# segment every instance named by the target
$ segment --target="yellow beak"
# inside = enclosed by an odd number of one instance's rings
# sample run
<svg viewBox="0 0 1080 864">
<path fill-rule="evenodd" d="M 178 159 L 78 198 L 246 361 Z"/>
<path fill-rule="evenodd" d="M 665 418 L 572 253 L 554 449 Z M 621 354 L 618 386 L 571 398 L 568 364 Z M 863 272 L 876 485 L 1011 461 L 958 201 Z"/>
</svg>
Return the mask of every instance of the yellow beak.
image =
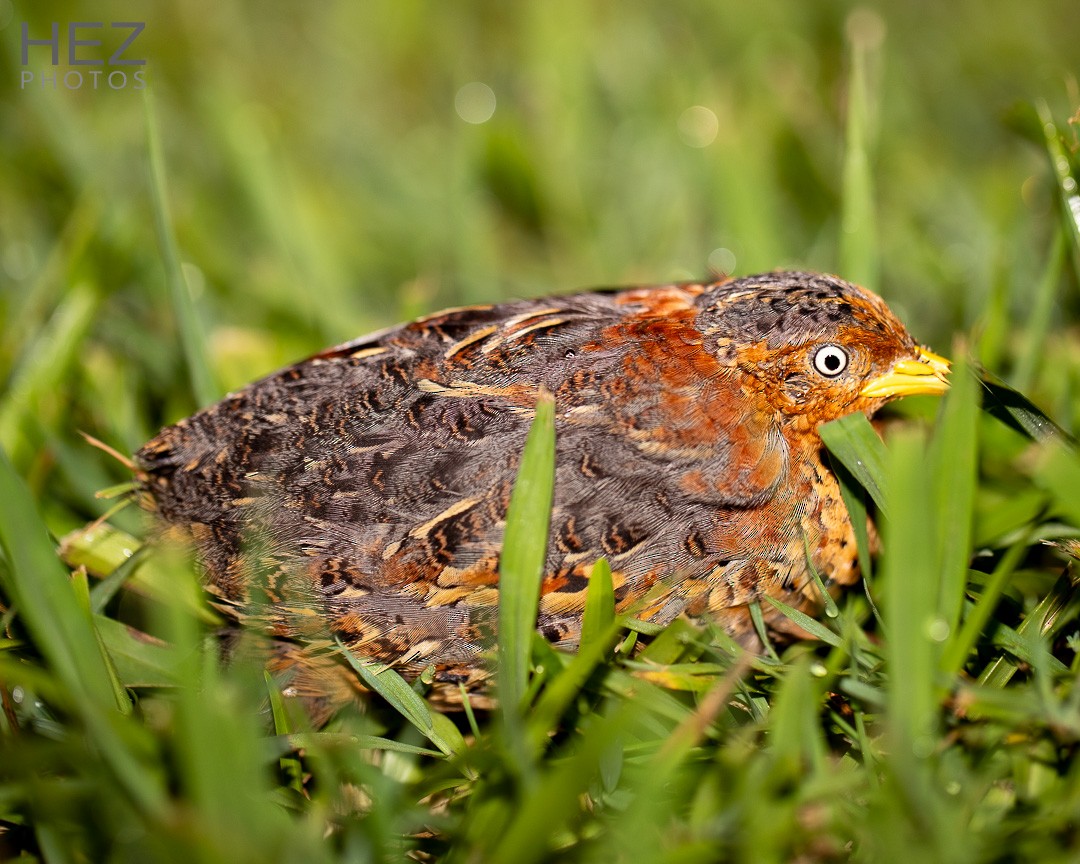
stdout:
<svg viewBox="0 0 1080 864">
<path fill-rule="evenodd" d="M 920 394 L 942 394 L 950 387 L 947 378 L 950 366 L 948 360 L 921 347 L 916 349 L 917 360 L 903 360 L 896 362 L 890 371 L 869 381 L 859 395 L 869 398 L 891 397 Z"/>
</svg>

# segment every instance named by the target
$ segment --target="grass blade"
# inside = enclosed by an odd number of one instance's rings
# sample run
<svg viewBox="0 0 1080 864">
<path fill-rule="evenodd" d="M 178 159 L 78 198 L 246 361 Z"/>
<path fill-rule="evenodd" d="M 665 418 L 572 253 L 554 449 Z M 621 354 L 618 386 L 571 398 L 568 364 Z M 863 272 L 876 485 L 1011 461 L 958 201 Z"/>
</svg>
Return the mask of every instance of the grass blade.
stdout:
<svg viewBox="0 0 1080 864">
<path fill-rule="evenodd" d="M 840 647 L 843 643 L 842 638 L 819 621 L 803 612 L 788 605 L 770 595 L 763 595 L 764 599 L 777 610 L 794 623 L 821 641 L 833 647 Z"/>
<path fill-rule="evenodd" d="M 877 16 L 865 10 L 850 16 L 848 21 L 851 67 L 848 90 L 847 120 L 843 169 L 839 255 L 840 271 L 847 278 L 876 291 L 879 281 L 878 245 L 874 201 L 874 188 L 871 164 L 873 100 L 870 83 L 869 66 L 876 59 L 874 55 L 879 48 L 883 26 Z"/>
<path fill-rule="evenodd" d="M 859 565 L 865 594 L 874 616 L 883 628 L 881 616 L 870 590 L 872 569 L 867 507 L 866 503 L 867 493 L 865 489 L 836 457 L 830 452 L 828 456 L 829 463 L 837 477 L 840 487 L 842 497 L 855 535 Z"/>
<path fill-rule="evenodd" d="M 166 795 L 156 772 L 147 770 L 139 761 L 143 755 L 118 733 L 118 720 L 122 719 L 114 700 L 113 681 L 88 614 L 81 607 L 67 574 L 57 558 L 26 487 L 16 475 L 4 451 L 0 447 L 0 540 L 11 567 L 0 567 L 0 581 L 7 596 L 14 600 L 21 618 L 53 672 L 68 691 L 87 728 L 87 732 L 133 801 L 147 812 L 161 813 Z"/>
<path fill-rule="evenodd" d="M 1051 636 L 1063 622 L 1063 614 L 1070 605 L 1076 602 L 1077 582 L 1071 565 L 1057 581 L 1051 590 L 1024 619 L 1013 634 L 1006 636 L 1006 649 L 1023 661 L 1027 659 L 1018 653 L 1017 646 L 1024 638 L 1036 634 L 1041 637 Z M 983 686 L 1002 688 L 1009 682 L 1021 664 L 1005 653 L 987 665 L 979 677 L 978 683 Z"/>
<path fill-rule="evenodd" d="M 953 353 L 959 359 L 951 377 L 951 388 L 944 398 L 939 422 L 934 432 L 928 456 L 928 469 L 933 485 L 931 504 L 935 516 L 937 545 L 935 552 L 939 584 L 938 612 L 949 628 L 949 633 L 955 632 L 959 622 L 967 578 L 973 528 L 978 458 L 978 396 L 976 380 L 966 359 L 966 352 L 962 347 Z"/>
<path fill-rule="evenodd" d="M 388 667 L 366 662 L 351 651 L 340 639 L 336 639 L 339 649 L 367 687 L 377 693 L 393 707 L 446 755 L 450 756 L 463 749 L 459 742 L 449 740 L 441 727 L 437 728 L 433 717 L 425 701 L 397 672 Z"/>
<path fill-rule="evenodd" d="M 583 642 L 580 649 L 555 678 L 547 684 L 535 705 L 529 712 L 528 723 L 528 736 L 533 752 L 539 752 L 548 740 L 557 723 L 573 700 L 577 697 L 586 681 L 603 662 L 605 655 L 619 630 L 619 625 L 613 620 L 603 631 L 599 633 L 587 644 Z"/>
<path fill-rule="evenodd" d="M 498 650 L 498 688 L 503 717 L 509 727 L 514 729 L 526 690 L 532 641 L 535 633 L 537 606 L 546 559 L 554 479 L 555 442 L 554 423 L 554 399 L 549 393 L 541 393 L 537 401 L 535 417 L 526 442 L 508 510 L 500 567 Z"/>
<path fill-rule="evenodd" d="M 983 631 L 989 622 L 1010 578 L 1027 550 L 1029 538 L 1026 533 L 1012 545 L 998 563 L 973 607 L 968 613 L 958 633 L 947 645 L 941 661 L 941 668 L 947 676 L 952 677 L 960 671 Z"/>
<path fill-rule="evenodd" d="M 178 681 L 175 667 L 177 662 L 175 650 L 167 644 L 125 625 L 117 620 L 96 614 L 94 620 L 98 633 L 122 683 L 129 688 L 152 687 L 156 688 L 177 686 Z"/>
<path fill-rule="evenodd" d="M 36 420 L 42 396 L 53 394 L 62 387 L 63 380 L 73 365 L 100 304 L 100 299 L 95 291 L 84 282 L 70 290 L 43 330 L 25 352 L 0 405 L 0 443 L 7 451 L 12 463 L 20 465 L 31 447 L 27 427 Z"/>
<path fill-rule="evenodd" d="M 280 739 L 288 737 L 293 731 L 283 695 L 277 684 L 268 670 L 264 670 L 264 681 L 269 700 L 276 736 Z M 300 760 L 293 756 L 286 753 L 281 755 L 278 762 L 279 769 L 287 780 L 287 785 L 298 793 L 303 794 L 303 769 Z"/>
<path fill-rule="evenodd" d="M 775 698 L 770 714 L 771 728 L 768 740 L 776 769 L 781 776 L 798 777 L 801 773 L 818 769 L 825 758 L 825 747 L 818 721 L 823 695 L 824 686 L 822 680 L 814 676 L 810 671 L 811 659 L 805 656 L 797 659 L 785 676 Z"/>
<path fill-rule="evenodd" d="M 150 89 L 145 89 L 144 99 L 154 222 L 164 266 L 168 293 L 179 331 L 193 396 L 197 405 L 204 406 L 213 402 L 222 394 L 207 360 L 208 355 L 203 327 L 181 264 L 178 247 L 169 213 L 165 163 Z"/>
<path fill-rule="evenodd" d="M 981 382 L 983 390 L 983 410 L 1008 426 L 1035 441 L 1059 440 L 1071 444 L 1076 444 L 1071 436 L 1061 428 L 1024 395 L 1006 384 L 985 370 L 981 370 Z"/>
<path fill-rule="evenodd" d="M 5 453 L 0 449 L 0 539 L 12 566 L 0 569 L 0 578 L 5 578 L 5 591 L 17 604 L 21 618 L 50 666 L 66 686 L 89 704 L 101 708 L 114 709 L 110 679 L 87 615 L 81 610 L 70 580 L 57 558 L 28 491 L 16 475 Z"/>
<path fill-rule="evenodd" d="M 864 414 L 856 413 L 822 425 L 818 429 L 819 435 L 828 449 L 871 496 L 881 514 L 887 518 L 889 505 L 886 493 L 885 466 L 886 451 L 883 443 Z"/>
<path fill-rule="evenodd" d="M 935 644 L 930 637 L 932 625 L 937 615 L 939 589 L 934 558 L 935 519 L 927 505 L 932 496 L 932 484 L 926 468 L 926 448 L 924 439 L 916 430 L 904 429 L 890 439 L 888 480 L 894 503 L 892 518 L 883 525 L 884 554 L 881 569 L 883 581 L 883 605 L 889 636 L 886 653 L 890 674 L 887 693 L 890 724 L 898 751 L 907 757 L 931 752 L 936 732 L 935 683 L 936 679 Z"/>
<path fill-rule="evenodd" d="M 234 843 L 243 847 L 248 860 L 267 855 L 280 836 L 284 813 L 267 805 L 271 791 L 271 778 L 265 770 L 265 739 L 258 711 L 265 698 L 262 669 L 244 659 L 224 666 L 200 619 L 180 603 L 155 609 L 159 624 L 176 651 L 179 686 L 170 693 L 174 716 L 172 735 L 178 781 L 191 812 L 190 818 L 207 834 L 202 840 L 208 847 L 204 861 L 218 858 L 227 844 Z M 194 573 L 176 570 L 175 577 L 195 582 Z M 237 648 L 237 658 L 244 658 L 246 647 Z M 178 567 L 184 559 L 176 558 Z"/>
<path fill-rule="evenodd" d="M 1065 146 L 1063 138 L 1058 129 L 1049 106 L 1045 99 L 1039 99 L 1035 106 L 1044 134 L 1046 151 L 1050 161 L 1062 207 L 1062 219 L 1066 231 L 1071 239 L 1072 258 L 1076 276 L 1080 279 L 1080 193 L 1070 153 L 1071 148 Z"/>
<path fill-rule="evenodd" d="M 598 719 L 581 737 L 572 757 L 555 764 L 535 784 L 521 803 L 512 810 L 511 821 L 489 855 L 478 856 L 476 860 L 511 862 L 522 864 L 552 859 L 549 853 L 554 833 L 562 831 L 578 812 L 580 797 L 600 772 L 600 763 L 610 742 L 624 734 L 634 718 L 633 705 L 625 705 L 611 717 Z M 539 812 L 544 813 L 543 818 L 536 818 Z"/>
<path fill-rule="evenodd" d="M 142 547 L 141 542 L 129 534 L 116 528 L 107 522 L 96 522 L 74 531 L 61 538 L 59 546 L 59 556 L 70 568 L 85 567 L 90 574 L 99 578 L 105 578 L 133 559 Z"/>
<path fill-rule="evenodd" d="M 615 617 L 615 605 L 611 570 L 607 558 L 601 558 L 593 566 L 588 583 L 582 628 L 581 648 L 584 649 L 603 637 L 608 630 Z"/>
<path fill-rule="evenodd" d="M 1034 297 L 1026 324 L 1025 344 L 1011 378 L 1017 390 L 1023 391 L 1029 388 L 1034 381 L 1036 372 L 1043 363 L 1047 338 L 1053 321 L 1056 291 L 1065 263 L 1066 244 L 1064 230 L 1059 230 L 1054 233 L 1052 248 L 1034 293 Z"/>
<path fill-rule="evenodd" d="M 336 746 L 354 749 L 367 749 L 382 750 L 410 755 L 436 757 L 440 755 L 438 751 L 401 742 L 379 736 L 321 732 L 300 732 L 287 735 L 279 735 L 268 742 L 275 758 L 291 750 L 315 747 Z"/>
</svg>

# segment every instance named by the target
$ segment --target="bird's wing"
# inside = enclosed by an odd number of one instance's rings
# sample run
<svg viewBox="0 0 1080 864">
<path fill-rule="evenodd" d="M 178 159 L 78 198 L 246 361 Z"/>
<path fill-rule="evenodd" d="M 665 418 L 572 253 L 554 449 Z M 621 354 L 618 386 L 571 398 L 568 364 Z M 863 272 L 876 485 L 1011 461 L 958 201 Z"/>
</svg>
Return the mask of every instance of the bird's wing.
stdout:
<svg viewBox="0 0 1080 864">
<path fill-rule="evenodd" d="M 598 557 L 609 557 L 622 609 L 650 596 L 651 614 L 668 618 L 682 607 L 671 599 L 684 579 L 697 580 L 744 553 L 738 516 L 768 499 L 787 473 L 787 450 L 770 417 L 756 410 L 734 373 L 705 352 L 694 324 L 697 286 L 676 286 L 450 310 L 330 350 L 275 374 L 164 431 L 137 454 L 144 485 L 166 520 L 187 527 L 195 538 L 215 589 L 225 600 L 247 605 L 263 593 L 276 603 L 275 624 L 283 635 L 329 628 L 366 653 L 416 672 L 434 661 L 451 681 L 490 641 L 497 599 L 499 553 L 510 492 L 540 387 L 556 394 L 557 479 L 540 626 L 554 643 L 576 643 L 589 571 Z"/>
</svg>

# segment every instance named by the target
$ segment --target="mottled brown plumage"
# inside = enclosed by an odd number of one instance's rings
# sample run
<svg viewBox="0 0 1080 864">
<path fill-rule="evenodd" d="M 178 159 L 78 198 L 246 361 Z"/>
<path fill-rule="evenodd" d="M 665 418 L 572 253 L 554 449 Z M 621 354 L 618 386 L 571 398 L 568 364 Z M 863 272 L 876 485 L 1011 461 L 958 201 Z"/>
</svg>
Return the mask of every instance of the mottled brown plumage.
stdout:
<svg viewBox="0 0 1080 864">
<path fill-rule="evenodd" d="M 339 702 L 354 686 L 321 646 L 337 635 L 360 654 L 393 665 L 409 678 L 434 664 L 436 694 L 452 702 L 462 682 L 472 693 L 484 690 L 497 601 L 500 546 L 510 491 L 540 388 L 555 394 L 557 465 L 554 510 L 537 627 L 556 646 L 576 647 L 590 569 L 601 555 L 611 561 L 618 608 L 662 624 L 681 614 L 716 620 L 741 641 L 754 641 L 747 604 L 765 594 L 810 611 L 820 600 L 807 572 L 805 548 L 831 588 L 857 580 L 856 546 L 836 481 L 822 457 L 816 425 L 860 410 L 870 415 L 894 394 L 943 391 L 945 362 L 920 349 L 878 297 L 833 277 L 801 273 L 774 273 L 721 283 L 668 285 L 447 310 L 349 343 L 274 374 L 163 431 L 136 454 L 147 502 L 195 541 L 215 597 L 238 615 L 262 618 L 282 641 L 276 663 L 285 668 L 302 658 L 295 691 Z M 763 604 L 768 624 L 784 630 L 787 621 Z"/>
</svg>

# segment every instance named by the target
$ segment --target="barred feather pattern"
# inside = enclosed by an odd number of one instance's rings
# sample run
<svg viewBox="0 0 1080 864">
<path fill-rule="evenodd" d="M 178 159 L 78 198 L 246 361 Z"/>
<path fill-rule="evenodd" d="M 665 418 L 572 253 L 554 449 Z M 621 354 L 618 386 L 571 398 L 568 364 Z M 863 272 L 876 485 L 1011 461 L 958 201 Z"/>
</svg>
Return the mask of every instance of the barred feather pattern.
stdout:
<svg viewBox="0 0 1080 864">
<path fill-rule="evenodd" d="M 461 692 L 485 693 L 498 604 L 499 556 L 509 496 L 538 394 L 544 388 L 555 395 L 557 464 L 554 504 L 538 623 L 541 634 L 560 648 L 576 647 L 591 567 L 603 555 L 611 562 L 618 609 L 663 624 L 682 614 L 714 620 L 747 645 L 755 643 L 747 606 L 765 594 L 812 612 L 822 600 L 809 577 L 806 554 L 833 589 L 857 579 L 855 540 L 833 475 L 823 460 L 816 425 L 854 411 L 874 412 L 884 400 L 860 397 L 863 383 L 916 351 L 915 343 L 878 297 L 833 277 L 802 273 L 771 273 L 745 279 L 615 290 L 448 310 L 330 349 L 263 379 L 163 431 L 135 455 L 145 504 L 195 543 L 217 602 L 238 617 L 258 621 L 283 642 L 275 658 L 281 669 L 307 664 L 308 674 L 297 673 L 297 692 L 336 703 L 357 689 L 325 649 L 337 636 L 362 656 L 392 665 L 409 678 L 434 665 L 436 697 L 452 704 Z M 825 343 L 843 346 L 851 359 L 844 375 L 827 379 L 812 368 L 811 350 Z M 796 629 L 764 603 L 766 621 L 779 631 Z"/>
</svg>

